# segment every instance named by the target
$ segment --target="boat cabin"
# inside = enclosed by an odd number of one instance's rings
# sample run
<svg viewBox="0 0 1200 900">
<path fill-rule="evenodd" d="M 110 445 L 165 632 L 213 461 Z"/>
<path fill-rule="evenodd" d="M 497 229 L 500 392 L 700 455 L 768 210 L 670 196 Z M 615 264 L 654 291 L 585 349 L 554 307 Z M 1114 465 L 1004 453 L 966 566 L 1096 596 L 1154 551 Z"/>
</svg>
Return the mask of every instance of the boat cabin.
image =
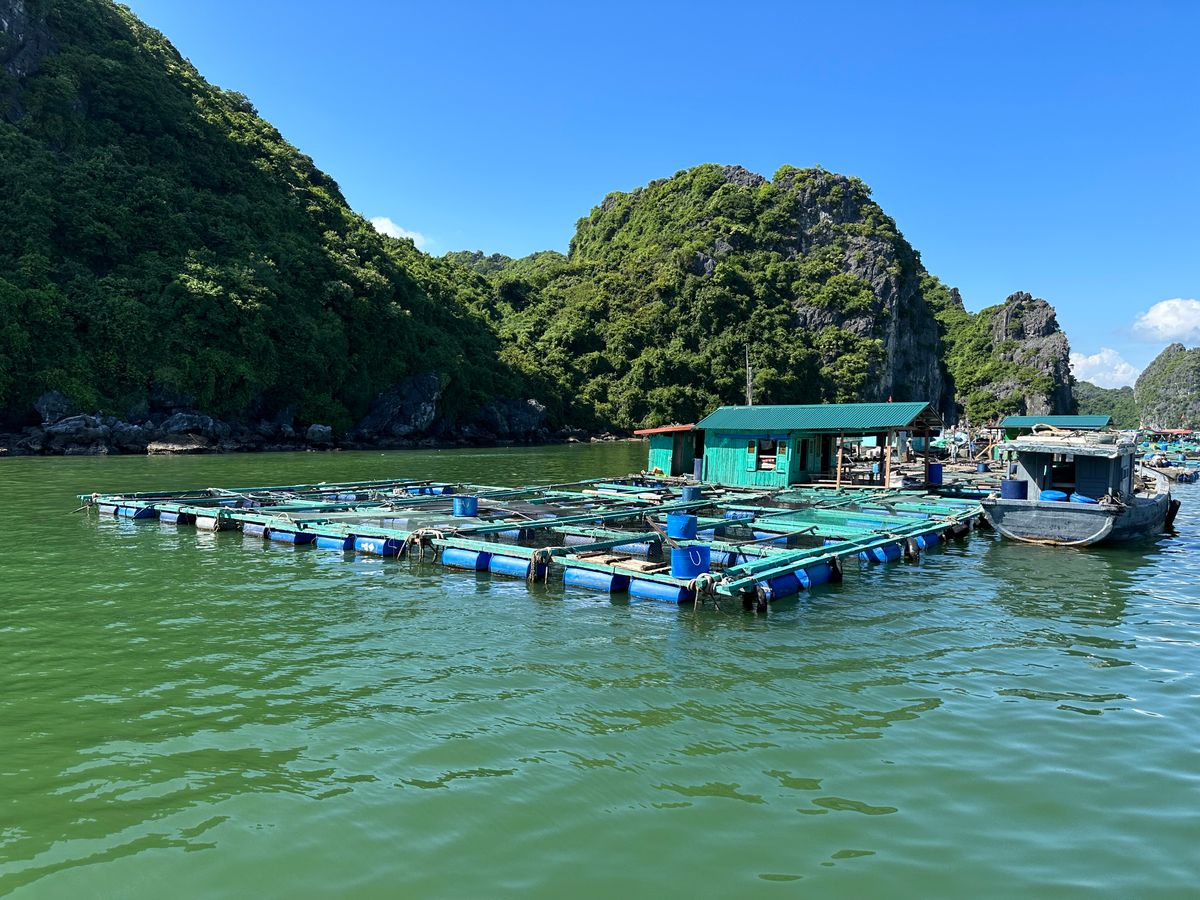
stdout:
<svg viewBox="0 0 1200 900">
<path fill-rule="evenodd" d="M 1096 501 L 1110 493 L 1133 496 L 1136 445 L 1111 432 L 1092 435 L 1055 438 L 1031 435 L 1006 443 L 1003 448 L 1016 458 L 1010 468 L 1009 478 L 1028 482 L 1028 497 L 1035 500 L 1042 491 L 1060 491 L 1068 495 L 1074 494 Z"/>
<path fill-rule="evenodd" d="M 698 423 L 635 431 L 650 441 L 648 471 L 674 476 L 689 475 L 699 480 L 733 486 L 777 488 L 800 483 L 829 480 L 835 483 L 887 483 L 892 458 L 905 437 L 919 435 L 928 439 L 930 433 L 942 427 L 942 420 L 928 402 L 903 402 L 769 406 L 728 406 L 719 408 Z M 850 464 L 851 456 L 861 461 L 856 467 Z M 861 464 L 868 457 L 877 462 Z"/>
</svg>

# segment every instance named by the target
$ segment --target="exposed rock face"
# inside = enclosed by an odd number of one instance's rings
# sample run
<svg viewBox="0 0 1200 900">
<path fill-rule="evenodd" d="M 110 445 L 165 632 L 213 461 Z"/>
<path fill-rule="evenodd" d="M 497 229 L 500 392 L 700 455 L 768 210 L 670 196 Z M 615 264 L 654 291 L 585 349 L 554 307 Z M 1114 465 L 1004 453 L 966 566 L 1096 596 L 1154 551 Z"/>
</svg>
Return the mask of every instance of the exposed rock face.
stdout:
<svg viewBox="0 0 1200 900">
<path fill-rule="evenodd" d="M 14 76 L 22 77 L 33 72 L 44 57 L 54 50 L 53 40 L 43 22 L 32 14 L 25 0 L 0 0 L 0 33 L 6 38 L 0 42 L 0 69 Z"/>
<path fill-rule="evenodd" d="M 546 407 L 534 399 L 519 400 L 499 399 L 494 401 L 482 410 L 476 418 L 474 423 L 482 432 L 482 436 L 491 436 L 501 440 L 525 441 L 543 439 L 546 435 L 545 429 Z"/>
<path fill-rule="evenodd" d="M 319 445 L 332 445 L 333 441 L 333 429 L 327 425 L 314 423 L 305 431 L 305 438 L 310 444 Z"/>
<path fill-rule="evenodd" d="M 59 391 L 55 390 L 42 394 L 33 404 L 35 411 L 39 414 L 44 425 L 51 425 L 69 416 L 74 415 L 77 411 L 71 401 Z"/>
<path fill-rule="evenodd" d="M 1011 294 L 992 314 L 990 325 L 995 354 L 1001 360 L 1014 364 L 1011 374 L 1000 381 L 986 385 L 983 389 L 1003 398 L 1015 398 L 1017 411 L 1024 414 L 1070 414 L 1075 412 L 1075 402 L 1072 395 L 1069 358 L 1070 352 L 1068 341 L 1058 324 L 1053 307 L 1042 298 L 1034 298 L 1024 291 Z"/>
<path fill-rule="evenodd" d="M 441 376 L 433 371 L 410 377 L 386 390 L 375 399 L 368 413 L 356 426 L 355 435 L 358 440 L 385 440 L 391 438 L 405 438 L 427 432 L 438 416 L 438 402 L 441 397 L 443 388 Z"/>
<path fill-rule="evenodd" d="M 1200 347 L 1188 349 L 1181 343 L 1173 343 L 1163 350 L 1140 375 L 1135 386 L 1135 394 L 1139 411 L 1145 426 L 1155 428 L 1200 428 Z"/>
</svg>

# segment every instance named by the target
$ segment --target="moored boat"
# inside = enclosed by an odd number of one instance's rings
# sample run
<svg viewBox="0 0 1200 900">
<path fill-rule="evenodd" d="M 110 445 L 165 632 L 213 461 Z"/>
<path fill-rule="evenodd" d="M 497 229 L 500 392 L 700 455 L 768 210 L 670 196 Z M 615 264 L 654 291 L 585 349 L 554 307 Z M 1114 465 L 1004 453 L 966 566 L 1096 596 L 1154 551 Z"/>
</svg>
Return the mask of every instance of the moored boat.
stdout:
<svg viewBox="0 0 1200 900">
<path fill-rule="evenodd" d="M 1010 477 L 1004 483 L 1001 493 L 981 501 L 986 519 L 1003 537 L 1027 542 L 1067 546 L 1079 546 L 1148 538 L 1170 527 L 1179 502 L 1172 499 L 1168 480 L 1159 472 L 1136 464 L 1137 443 L 1114 433 L 1069 433 L 1059 431 L 1022 436 L 1002 446 L 1010 461 Z"/>
</svg>

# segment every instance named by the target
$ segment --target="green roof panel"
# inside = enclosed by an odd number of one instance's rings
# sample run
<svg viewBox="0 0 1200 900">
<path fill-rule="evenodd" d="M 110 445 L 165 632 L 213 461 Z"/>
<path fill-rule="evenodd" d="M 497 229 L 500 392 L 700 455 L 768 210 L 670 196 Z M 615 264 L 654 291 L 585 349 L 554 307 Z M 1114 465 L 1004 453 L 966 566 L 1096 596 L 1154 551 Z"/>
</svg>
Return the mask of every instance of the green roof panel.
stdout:
<svg viewBox="0 0 1200 900">
<path fill-rule="evenodd" d="M 1017 429 L 1032 428 L 1036 425 L 1041 424 L 1064 429 L 1087 430 L 1101 429 L 1107 427 L 1111 422 L 1111 416 L 1103 415 L 1011 415 L 1002 420 L 1001 427 L 1005 429 Z"/>
<path fill-rule="evenodd" d="M 904 402 L 796 405 L 729 406 L 719 408 L 697 423 L 696 429 L 736 431 L 789 431 L 866 433 L 894 429 L 917 427 L 940 428 L 943 422 L 928 402 L 910 401 Z"/>
</svg>

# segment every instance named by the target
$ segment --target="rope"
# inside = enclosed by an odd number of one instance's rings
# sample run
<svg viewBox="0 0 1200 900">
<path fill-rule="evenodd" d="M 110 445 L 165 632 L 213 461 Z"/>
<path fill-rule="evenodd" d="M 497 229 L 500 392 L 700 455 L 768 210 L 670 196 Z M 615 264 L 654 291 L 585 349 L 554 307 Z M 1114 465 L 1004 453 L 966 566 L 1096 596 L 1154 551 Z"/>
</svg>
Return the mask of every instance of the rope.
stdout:
<svg viewBox="0 0 1200 900">
<path fill-rule="evenodd" d="M 542 548 L 534 551 L 532 555 L 529 570 L 527 576 L 527 581 L 531 583 L 536 583 L 537 579 L 537 570 L 539 565 L 544 566 L 543 573 L 543 582 L 548 584 L 550 567 L 553 558 L 553 554 L 549 548 Z"/>
</svg>

